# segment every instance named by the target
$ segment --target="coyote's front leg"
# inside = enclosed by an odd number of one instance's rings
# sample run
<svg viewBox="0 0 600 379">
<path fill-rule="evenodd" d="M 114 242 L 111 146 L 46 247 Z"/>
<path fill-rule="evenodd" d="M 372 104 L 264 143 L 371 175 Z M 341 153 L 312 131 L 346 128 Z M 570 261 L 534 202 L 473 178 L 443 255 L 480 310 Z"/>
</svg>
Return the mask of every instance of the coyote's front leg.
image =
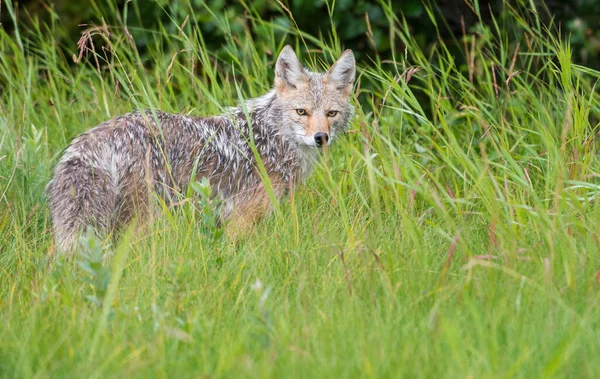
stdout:
<svg viewBox="0 0 600 379">
<path fill-rule="evenodd" d="M 248 234 L 253 228 L 272 208 L 271 199 L 263 182 L 256 188 L 238 196 L 234 202 L 233 211 L 225 230 L 227 237 L 233 240 L 237 240 L 242 237 Z M 274 175 L 270 175 L 271 186 L 274 195 L 276 199 L 280 199 L 285 193 L 285 185 L 279 176 Z"/>
</svg>

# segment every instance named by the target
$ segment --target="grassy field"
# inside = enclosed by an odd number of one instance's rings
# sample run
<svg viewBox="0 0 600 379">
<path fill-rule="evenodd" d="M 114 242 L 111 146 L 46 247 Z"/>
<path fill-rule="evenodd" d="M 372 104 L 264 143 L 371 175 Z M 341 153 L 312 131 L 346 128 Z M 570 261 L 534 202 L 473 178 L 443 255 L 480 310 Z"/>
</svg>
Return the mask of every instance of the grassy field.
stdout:
<svg viewBox="0 0 600 379">
<path fill-rule="evenodd" d="M 291 41 L 308 67 L 320 70 L 332 63 L 344 47 L 333 32 L 318 39 L 295 29 L 284 32 L 263 19 L 248 20 L 270 51 L 257 50 L 249 35 L 229 38 L 229 60 L 215 58 L 189 24 L 178 35 L 146 30 L 150 50 L 140 57 L 123 23 L 92 29 L 81 57 L 75 41 L 67 49 L 74 57 L 59 54 L 53 36 L 61 30 L 55 24 L 8 32 L 0 28 L 0 377 L 398 377 L 600 377 L 600 201 L 600 162 L 596 153 L 600 108 L 597 86 L 600 73 L 572 63 L 570 45 L 539 23 L 535 12 L 507 10 L 506 19 L 456 38 L 460 51 L 441 40 L 426 53 L 409 35 L 402 19 L 390 13 L 392 38 L 407 45 L 389 61 L 374 60 L 359 67 L 355 101 L 358 109 L 350 130 L 323 159 L 314 175 L 239 245 L 212 235 L 214 230 L 198 210 L 208 205 L 198 199 L 177 210 L 166 209 L 145 234 L 127 233 L 121 242 L 103 250 L 92 236 L 83 239 L 82 253 L 70 260 L 51 258 L 54 249 L 44 189 L 62 149 L 79 133 L 107 119 L 140 107 L 202 115 L 214 114 L 244 98 L 257 96 L 270 89 L 276 53 Z M 465 65 L 453 60 L 453 54 L 464 56 Z M 304 42 L 319 48 L 307 54 Z"/>
</svg>

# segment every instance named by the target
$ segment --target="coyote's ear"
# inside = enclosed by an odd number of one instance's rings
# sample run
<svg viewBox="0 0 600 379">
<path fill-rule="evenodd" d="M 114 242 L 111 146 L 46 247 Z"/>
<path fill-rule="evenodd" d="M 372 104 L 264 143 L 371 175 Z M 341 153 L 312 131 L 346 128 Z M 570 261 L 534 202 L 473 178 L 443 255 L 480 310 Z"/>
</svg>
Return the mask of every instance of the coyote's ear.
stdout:
<svg viewBox="0 0 600 379">
<path fill-rule="evenodd" d="M 300 81 L 305 81 L 305 76 L 303 68 L 294 51 L 290 45 L 286 45 L 282 50 L 277 60 L 275 72 L 275 84 L 278 91 L 283 91 L 286 89 L 295 89 Z"/>
<path fill-rule="evenodd" d="M 326 76 L 327 82 L 332 84 L 339 90 L 345 90 L 349 96 L 351 92 L 353 83 L 355 78 L 356 68 L 355 59 L 352 51 L 347 49 L 340 57 L 330 68 Z"/>
</svg>

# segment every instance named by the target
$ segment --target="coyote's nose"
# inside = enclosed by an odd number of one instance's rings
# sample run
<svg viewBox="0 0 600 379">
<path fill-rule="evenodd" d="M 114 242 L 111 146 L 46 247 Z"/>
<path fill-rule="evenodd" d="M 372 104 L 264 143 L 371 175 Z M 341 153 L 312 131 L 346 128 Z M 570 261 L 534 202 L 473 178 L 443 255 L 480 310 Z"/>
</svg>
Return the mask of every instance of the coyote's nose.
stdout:
<svg viewBox="0 0 600 379">
<path fill-rule="evenodd" d="M 327 133 L 319 132 L 314 135 L 314 138 L 317 146 L 322 146 L 326 144 L 327 144 L 329 137 Z"/>
</svg>

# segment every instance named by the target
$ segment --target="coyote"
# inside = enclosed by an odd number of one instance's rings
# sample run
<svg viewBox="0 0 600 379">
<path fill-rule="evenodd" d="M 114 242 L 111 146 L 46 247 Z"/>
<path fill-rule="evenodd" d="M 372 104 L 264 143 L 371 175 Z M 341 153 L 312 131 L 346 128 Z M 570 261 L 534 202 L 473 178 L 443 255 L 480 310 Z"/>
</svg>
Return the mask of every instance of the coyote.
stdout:
<svg viewBox="0 0 600 379">
<path fill-rule="evenodd" d="M 236 236 L 244 233 L 269 210 L 271 203 L 265 182 L 269 182 L 276 198 L 284 197 L 291 187 L 307 177 L 320 150 L 346 129 L 353 115 L 353 108 L 350 102 L 356 69 L 352 50 L 346 50 L 326 73 L 315 73 L 303 68 L 291 46 L 285 46 L 276 61 L 274 89 L 260 97 L 246 101 L 244 105 L 230 109 L 222 115 L 209 117 L 193 117 L 147 110 L 126 114 L 108 121 L 78 136 L 66 149 L 47 188 L 56 244 L 59 251 L 67 252 L 75 249 L 79 235 L 89 225 L 101 236 L 107 236 L 113 228 L 126 225 L 135 217 L 142 217 L 150 211 L 153 193 L 171 206 L 180 201 L 191 180 L 207 177 L 215 195 L 222 202 L 219 211 L 219 220 L 227 223 L 225 232 Z M 261 176 L 256 151 L 269 177 Z"/>
</svg>

